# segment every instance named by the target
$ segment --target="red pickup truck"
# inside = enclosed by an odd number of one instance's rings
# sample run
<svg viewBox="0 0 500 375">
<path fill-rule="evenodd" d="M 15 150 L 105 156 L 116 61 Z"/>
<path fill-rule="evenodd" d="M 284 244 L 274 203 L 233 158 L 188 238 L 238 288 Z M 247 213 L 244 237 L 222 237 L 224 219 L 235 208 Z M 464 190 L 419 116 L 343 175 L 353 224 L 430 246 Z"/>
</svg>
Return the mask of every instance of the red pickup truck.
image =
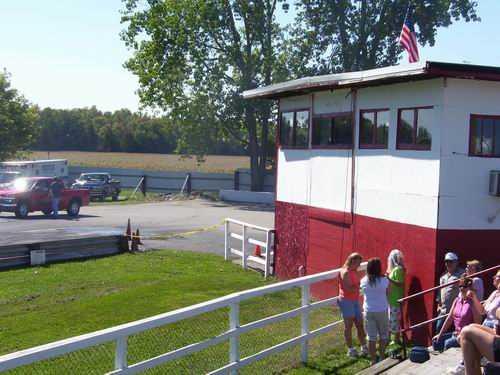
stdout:
<svg viewBox="0 0 500 375">
<path fill-rule="evenodd" d="M 28 178 L 21 178 L 17 179 L 7 187 L 0 190 L 0 212 L 14 212 L 17 218 L 26 218 L 30 212 L 41 211 L 46 215 L 50 215 L 52 211 L 49 190 L 50 185 L 53 181 L 53 178 L 43 177 L 30 177 Z M 88 190 L 70 189 L 65 188 L 62 193 L 59 206 L 59 210 L 67 210 L 68 215 L 74 217 L 78 216 L 81 206 L 85 206 L 89 204 L 89 194 Z"/>
</svg>

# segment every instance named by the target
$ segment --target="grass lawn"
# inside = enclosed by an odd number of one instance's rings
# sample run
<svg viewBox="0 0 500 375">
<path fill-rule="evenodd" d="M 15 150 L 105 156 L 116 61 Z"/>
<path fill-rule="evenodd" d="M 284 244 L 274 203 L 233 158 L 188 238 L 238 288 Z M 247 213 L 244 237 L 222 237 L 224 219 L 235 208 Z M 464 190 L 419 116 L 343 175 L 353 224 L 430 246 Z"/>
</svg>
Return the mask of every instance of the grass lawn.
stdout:
<svg viewBox="0 0 500 375">
<path fill-rule="evenodd" d="M 249 157 L 245 156 L 235 156 L 207 155 L 204 162 L 198 163 L 195 157 L 186 158 L 176 154 L 154 154 L 132 153 L 94 152 L 71 151 L 50 151 L 50 159 L 67 159 L 72 166 L 78 166 L 112 168 L 128 168 L 161 171 L 185 171 L 215 173 L 233 173 L 236 168 L 249 168 Z M 26 158 L 31 159 L 47 159 L 49 156 L 46 151 L 34 151 Z"/>
<path fill-rule="evenodd" d="M 140 254 L 125 254 L 112 257 L 0 272 L 2 286 L 0 293 L 0 354 L 7 353 L 128 322 L 225 295 L 237 291 L 260 286 L 270 283 L 253 271 L 245 271 L 215 255 L 169 250 L 159 250 Z M 223 309 L 181 322 L 147 331 L 129 338 L 129 363 L 134 363 L 221 333 L 228 328 L 228 311 Z M 101 374 L 112 370 L 115 343 L 108 343 L 7 373 L 20 374 Z M 247 356 L 300 334 L 300 317 L 241 335 L 241 357 Z M 242 303 L 240 309 L 240 325 L 300 306 L 300 295 L 298 289 L 263 297 Z M 224 343 L 147 373 L 194 374 L 209 372 L 227 363 L 228 344 Z M 241 373 L 256 374 L 282 373 L 286 369 L 298 365 L 299 348 L 294 348 L 250 366 Z M 311 358 L 339 345 L 341 334 L 340 330 L 311 341 Z M 311 318 L 311 328 L 314 329 L 339 318 L 329 308 L 316 311 Z"/>
</svg>

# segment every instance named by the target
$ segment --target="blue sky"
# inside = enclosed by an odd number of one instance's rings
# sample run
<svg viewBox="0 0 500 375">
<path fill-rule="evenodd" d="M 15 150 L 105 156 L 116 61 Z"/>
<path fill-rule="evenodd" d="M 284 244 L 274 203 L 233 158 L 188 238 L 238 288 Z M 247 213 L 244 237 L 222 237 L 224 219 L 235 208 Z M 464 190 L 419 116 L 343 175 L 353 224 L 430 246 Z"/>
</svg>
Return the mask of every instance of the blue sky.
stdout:
<svg viewBox="0 0 500 375">
<path fill-rule="evenodd" d="M 43 107 L 66 108 L 81 107 L 95 105 L 102 110 L 113 110 L 121 108 L 138 109 L 138 100 L 135 91 L 138 87 L 136 78 L 121 66 L 130 55 L 118 35 L 121 30 L 119 10 L 123 7 L 120 0 L 0 0 L 0 67 L 12 73 L 12 84 L 31 101 Z M 460 62 L 500 66 L 500 36 L 497 25 L 500 8 L 500 0 L 479 0 L 479 13 L 482 23 L 471 23 L 459 22 L 446 29 L 439 29 L 435 47 L 420 47 L 421 60 Z"/>
</svg>

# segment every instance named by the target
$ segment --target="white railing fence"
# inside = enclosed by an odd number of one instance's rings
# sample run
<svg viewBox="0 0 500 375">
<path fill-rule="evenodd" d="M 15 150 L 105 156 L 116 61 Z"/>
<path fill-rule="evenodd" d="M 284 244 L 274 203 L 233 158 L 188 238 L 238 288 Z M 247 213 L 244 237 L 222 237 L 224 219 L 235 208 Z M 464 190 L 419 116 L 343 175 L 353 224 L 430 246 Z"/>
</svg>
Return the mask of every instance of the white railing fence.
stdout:
<svg viewBox="0 0 500 375">
<path fill-rule="evenodd" d="M 274 259 L 274 229 L 259 226 L 232 219 L 226 217 L 225 222 L 225 259 L 228 260 L 234 255 L 241 258 L 241 265 L 245 270 L 248 266 L 248 260 L 263 266 L 264 274 L 266 278 L 271 274 L 271 269 Z M 261 256 L 256 256 L 252 250 L 252 245 L 260 247 Z M 239 243 L 241 243 L 241 249 L 233 248 L 231 239 L 235 239 Z M 250 231 L 254 232 L 256 237 L 260 234 L 265 239 L 255 239 Z M 233 231 L 233 227 L 237 227 L 239 233 Z"/>
<path fill-rule="evenodd" d="M 76 363 L 67 364 L 67 368 L 73 369 L 72 373 L 97 373 L 90 370 L 78 372 L 78 361 L 84 362 L 90 369 L 97 368 L 97 363 L 92 362 L 93 358 L 85 354 L 91 348 L 104 344 L 107 351 L 114 351 L 114 364 L 110 357 L 104 367 L 112 371 L 101 371 L 110 374 L 133 374 L 157 367 L 218 345 L 222 344 L 226 354 L 221 356 L 215 370 L 209 370 L 209 374 L 237 374 L 238 370 L 272 355 L 282 352 L 293 347 L 300 346 L 300 360 L 305 363 L 308 359 L 309 343 L 312 339 L 329 332 L 343 322 L 339 320 L 333 321 L 335 316 L 329 309 L 336 302 L 338 297 L 333 297 L 317 301 L 311 300 L 311 285 L 338 277 L 340 269 L 320 273 L 236 293 L 166 313 L 103 330 L 0 356 L 0 372 L 20 367 L 21 373 L 40 374 L 65 373 L 53 370 L 35 371 L 29 367 L 50 359 L 57 361 L 58 357 L 79 352 L 78 356 L 71 357 Z M 133 363 L 128 355 L 132 354 L 130 346 L 138 334 L 143 334 L 164 326 L 163 335 L 173 334 L 171 328 L 173 323 L 179 323 L 215 311 L 224 314 L 229 320 L 224 320 L 227 328 L 221 333 L 199 341 L 190 343 L 170 351 L 158 353 L 154 344 L 149 343 L 146 359 Z M 242 356 L 240 350 L 242 335 L 265 328 L 264 332 L 270 331 L 273 324 L 293 320 L 297 317 L 296 330 L 300 334 L 255 352 L 246 356 Z M 269 298 L 270 294 L 300 289 L 300 304 L 286 311 L 259 319 L 250 321 L 240 313 L 240 307 L 246 308 L 250 300 L 262 304 L 262 298 Z M 321 308 L 327 308 L 327 319 L 317 328 L 311 328 L 311 314 Z M 195 361 L 199 362 L 214 360 L 205 356 Z M 104 356 L 98 355 L 99 360 L 103 360 Z M 366 270 L 366 262 L 361 267 Z M 200 373 L 191 369 L 190 373 Z M 288 333 L 294 331 L 288 328 Z"/>
</svg>

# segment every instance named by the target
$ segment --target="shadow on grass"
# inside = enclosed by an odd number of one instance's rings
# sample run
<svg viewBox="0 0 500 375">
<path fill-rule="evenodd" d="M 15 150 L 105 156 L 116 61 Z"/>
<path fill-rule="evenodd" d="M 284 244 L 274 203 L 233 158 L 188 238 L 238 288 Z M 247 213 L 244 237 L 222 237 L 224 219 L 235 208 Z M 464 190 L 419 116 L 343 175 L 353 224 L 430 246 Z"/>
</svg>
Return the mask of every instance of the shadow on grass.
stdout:
<svg viewBox="0 0 500 375">
<path fill-rule="evenodd" d="M 310 360 L 308 363 L 301 368 L 295 369 L 289 372 L 290 375 L 321 374 L 329 375 L 336 374 L 342 375 L 355 374 L 364 369 L 369 367 L 370 363 L 367 357 L 351 358 L 346 356 L 342 345 L 331 350 L 325 354 Z"/>
</svg>

